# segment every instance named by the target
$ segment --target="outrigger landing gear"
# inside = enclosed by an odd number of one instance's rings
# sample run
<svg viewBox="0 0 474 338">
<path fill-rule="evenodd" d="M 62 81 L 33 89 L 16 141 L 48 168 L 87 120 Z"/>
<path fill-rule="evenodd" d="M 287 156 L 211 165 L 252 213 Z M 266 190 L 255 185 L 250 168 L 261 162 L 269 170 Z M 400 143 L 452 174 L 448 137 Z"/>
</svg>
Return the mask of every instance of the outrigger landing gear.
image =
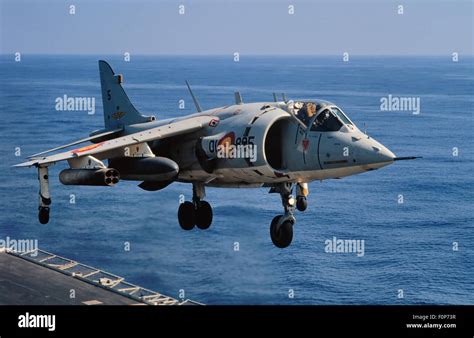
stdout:
<svg viewBox="0 0 474 338">
<path fill-rule="evenodd" d="M 193 229 L 195 225 L 200 229 L 208 229 L 212 222 L 213 215 L 212 208 L 208 202 L 202 200 L 205 196 L 205 188 L 204 184 L 199 183 L 193 184 L 193 202 L 187 201 L 181 204 L 178 211 L 178 217 L 179 223 L 182 229 L 187 230 Z"/>
<path fill-rule="evenodd" d="M 48 167 L 38 167 L 38 178 L 40 187 L 39 194 L 39 211 L 38 216 L 40 224 L 47 224 L 49 221 L 49 216 L 51 201 L 49 189 Z"/>
<path fill-rule="evenodd" d="M 279 193 L 281 197 L 285 213 L 284 215 L 275 216 L 272 221 L 270 227 L 270 233 L 271 239 L 274 245 L 280 248 L 286 248 L 291 244 L 293 237 L 293 225 L 295 224 L 296 220 L 294 216 L 295 204 L 295 199 L 291 194 L 293 187 L 293 183 L 283 183 L 275 186 L 270 189 L 270 193 Z"/>
</svg>

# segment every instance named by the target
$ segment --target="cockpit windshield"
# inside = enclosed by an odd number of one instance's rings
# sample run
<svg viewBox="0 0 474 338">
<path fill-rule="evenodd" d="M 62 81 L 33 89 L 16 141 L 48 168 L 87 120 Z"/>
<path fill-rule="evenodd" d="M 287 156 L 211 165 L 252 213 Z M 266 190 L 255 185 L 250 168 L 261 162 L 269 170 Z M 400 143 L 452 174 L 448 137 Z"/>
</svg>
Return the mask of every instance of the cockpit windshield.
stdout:
<svg viewBox="0 0 474 338">
<path fill-rule="evenodd" d="M 341 119 L 343 123 L 347 124 L 352 125 L 352 123 L 347 117 L 340 109 L 336 107 L 332 107 L 331 109 L 333 113 L 334 113 Z"/>
<path fill-rule="evenodd" d="M 352 123 L 342 111 L 333 105 L 324 101 L 319 102 L 317 101 L 313 102 L 307 101 L 297 101 L 293 103 L 293 111 L 297 117 L 299 119 L 307 126 L 312 122 L 310 129 L 312 131 L 337 131 L 345 124 L 353 125 Z M 316 118 L 313 117 L 317 114 Z"/>
<path fill-rule="evenodd" d="M 337 131 L 342 127 L 342 123 L 340 121 L 334 114 L 330 109 L 326 109 L 319 113 L 312 125 L 310 130 L 313 131 L 322 131 L 320 132 L 329 131 Z"/>
</svg>

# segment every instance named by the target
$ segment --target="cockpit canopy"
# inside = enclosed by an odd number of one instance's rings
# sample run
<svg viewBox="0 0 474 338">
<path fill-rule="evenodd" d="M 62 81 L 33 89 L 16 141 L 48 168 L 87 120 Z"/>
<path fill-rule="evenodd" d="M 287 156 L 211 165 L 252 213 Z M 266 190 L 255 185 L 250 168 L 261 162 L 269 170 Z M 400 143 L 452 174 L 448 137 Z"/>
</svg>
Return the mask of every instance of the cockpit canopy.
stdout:
<svg viewBox="0 0 474 338">
<path fill-rule="evenodd" d="M 292 105 L 290 105 L 288 109 L 292 109 L 295 116 L 303 122 L 307 127 L 311 123 L 310 130 L 313 131 L 325 132 L 332 131 L 339 131 L 343 125 L 353 126 L 352 122 L 338 107 L 331 103 L 326 101 L 319 100 L 317 101 L 294 101 Z"/>
</svg>

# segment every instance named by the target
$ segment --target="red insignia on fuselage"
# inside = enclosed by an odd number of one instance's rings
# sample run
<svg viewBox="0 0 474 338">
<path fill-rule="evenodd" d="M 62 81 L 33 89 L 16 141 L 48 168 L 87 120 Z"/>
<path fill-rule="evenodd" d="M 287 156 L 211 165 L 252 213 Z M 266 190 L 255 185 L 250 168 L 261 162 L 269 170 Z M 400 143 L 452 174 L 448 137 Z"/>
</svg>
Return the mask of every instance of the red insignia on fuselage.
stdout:
<svg viewBox="0 0 474 338">
<path fill-rule="evenodd" d="M 303 139 L 302 144 L 304 152 L 305 150 L 306 152 L 309 147 L 310 142 L 309 139 L 305 139 L 307 138 Z"/>
</svg>

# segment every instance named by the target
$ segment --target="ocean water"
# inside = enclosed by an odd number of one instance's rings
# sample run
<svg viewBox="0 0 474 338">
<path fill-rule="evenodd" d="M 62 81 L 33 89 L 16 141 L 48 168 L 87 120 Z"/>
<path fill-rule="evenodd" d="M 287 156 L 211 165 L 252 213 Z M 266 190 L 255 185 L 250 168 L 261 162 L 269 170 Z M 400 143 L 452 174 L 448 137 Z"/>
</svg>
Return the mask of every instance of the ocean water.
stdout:
<svg viewBox="0 0 474 338">
<path fill-rule="evenodd" d="M 184 289 L 186 298 L 209 304 L 474 304 L 473 150 L 474 58 L 462 58 L 456 64 L 448 57 L 352 57 L 348 64 L 335 57 L 242 57 L 238 64 L 228 57 L 134 56 L 129 63 L 116 56 L 53 56 L 23 55 L 21 62 L 15 63 L 12 56 L 3 54 L 0 58 L 0 150 L 1 154 L 0 173 L 0 238 L 37 239 L 41 248 L 117 274 L 136 284 L 176 297 Z M 283 250 L 274 247 L 268 235 L 271 218 L 282 212 L 279 195 L 268 194 L 268 189 L 207 189 L 207 199 L 214 207 L 214 222 L 209 230 L 184 232 L 177 223 L 177 211 L 180 193 L 191 199 L 191 185 L 176 183 L 159 192 L 146 192 L 137 187 L 137 183 L 123 181 L 114 188 L 62 186 L 56 177 L 66 164 L 57 164 L 49 169 L 53 203 L 50 224 L 42 225 L 37 222 L 38 183 L 35 169 L 11 168 L 28 155 L 87 136 L 90 131 L 103 127 L 99 77 L 97 62 L 100 57 L 108 60 L 116 72 L 124 74 L 124 86 L 135 106 L 145 114 L 154 114 L 159 119 L 185 115 L 193 112 L 193 105 L 183 81 L 189 80 L 203 108 L 232 104 L 234 90 L 240 90 L 245 102 L 272 100 L 272 92 L 285 92 L 289 98 L 321 98 L 337 103 L 358 126 L 400 156 L 424 156 L 420 160 L 398 162 L 382 169 L 342 179 L 310 183 L 309 209 L 303 213 L 298 212 L 292 246 Z M 96 97 L 96 113 L 90 116 L 84 111 L 55 111 L 55 99 L 64 95 Z M 406 111 L 380 111 L 380 98 L 389 96 L 420 97 L 422 113 L 415 115 Z M 330 254 L 325 251 L 325 240 L 334 238 L 365 240 L 365 253 L 362 257 L 349 253 Z M 178 110 L 178 101 L 185 99 L 186 109 Z M 130 251 L 124 251 L 124 242 L 130 242 Z M 75 195 L 76 203 L 70 204 L 71 193 Z M 21 149 L 21 157 L 15 156 L 17 146 Z M 403 195 L 404 204 L 398 204 L 399 195 Z M 453 147 L 458 148 L 458 156 L 453 156 Z M 458 250 L 453 250 L 453 242 L 457 242 Z"/>
</svg>

